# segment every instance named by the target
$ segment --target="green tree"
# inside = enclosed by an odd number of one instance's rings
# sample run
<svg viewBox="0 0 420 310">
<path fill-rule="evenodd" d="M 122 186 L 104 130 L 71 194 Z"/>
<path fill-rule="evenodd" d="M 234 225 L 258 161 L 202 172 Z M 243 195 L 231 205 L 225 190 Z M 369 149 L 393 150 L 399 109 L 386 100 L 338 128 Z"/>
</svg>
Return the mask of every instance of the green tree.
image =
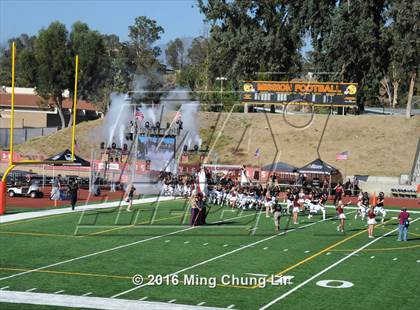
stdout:
<svg viewBox="0 0 420 310">
<path fill-rule="evenodd" d="M 173 41 L 170 41 L 166 49 L 165 50 L 166 60 L 169 65 L 174 69 L 177 70 L 182 69 L 182 68 L 184 64 L 184 45 L 181 39 L 178 38 Z"/>
<path fill-rule="evenodd" d="M 390 45 L 389 49 L 390 55 L 390 63 L 387 71 L 392 81 L 393 94 L 392 104 L 394 108 L 398 103 L 398 91 L 401 85 L 403 90 L 412 89 L 408 85 L 415 82 L 416 75 L 419 69 L 419 56 L 420 58 L 418 39 L 420 28 L 419 22 L 420 18 L 420 1 L 396 0 L 392 0 L 388 13 L 388 18 L 389 22 L 386 28 L 388 37 L 390 41 Z M 407 105 L 410 109 L 411 103 L 407 99 Z M 408 98 L 412 98 L 412 94 L 408 94 Z"/>
<path fill-rule="evenodd" d="M 47 29 L 40 30 L 35 48 L 35 58 L 38 65 L 36 79 L 37 92 L 45 101 L 49 101 L 52 97 L 55 106 L 59 113 L 62 129 L 66 125 L 62 109 L 63 95 L 63 91 L 67 89 L 71 78 L 69 74 L 70 64 L 70 57 L 67 45 L 68 33 L 65 26 L 58 22 L 52 22 Z"/>
<path fill-rule="evenodd" d="M 200 37 L 194 38 L 191 44 L 191 46 L 188 50 L 187 55 L 190 64 L 195 66 L 199 66 L 203 65 L 206 60 L 208 56 L 209 43 L 207 39 L 201 36 Z"/>
<path fill-rule="evenodd" d="M 0 78 L 2 85 L 11 86 L 12 60 L 11 50 L 12 42 L 15 42 L 16 46 L 15 78 L 15 84 L 19 87 L 34 87 L 36 65 L 34 59 L 34 53 L 33 53 L 36 40 L 36 36 L 30 36 L 24 33 L 18 37 L 9 39 L 7 47 L 0 49 Z"/>
<path fill-rule="evenodd" d="M 90 30 L 87 24 L 79 22 L 73 24 L 68 43 L 69 51 L 71 57 L 70 64 L 72 74 L 71 76 L 75 77 L 75 55 L 79 55 L 78 86 L 78 97 L 85 100 L 93 101 L 99 98 L 100 89 L 105 81 L 108 63 L 106 57 L 106 53 L 102 35 L 95 31 Z M 70 90 L 70 97 L 74 98 L 74 78 L 69 80 L 68 90 Z M 68 126 L 72 126 L 72 118 L 73 114 L 71 114 Z"/>
<path fill-rule="evenodd" d="M 250 79 L 256 76 L 259 68 L 263 67 L 272 72 L 293 72 L 300 69 L 301 59 L 299 49 L 302 44 L 297 19 L 299 11 L 294 1 L 284 0 L 280 1 L 276 0 L 263 1 L 259 0 L 248 0 L 244 1 L 234 0 L 229 2 L 222 0 L 207 1 L 199 0 L 199 6 L 206 19 L 212 22 L 209 61 L 209 68 L 212 81 L 217 76 L 226 76 L 232 81 L 238 82 L 244 79 Z M 271 78 L 279 78 L 276 74 Z"/>
<path fill-rule="evenodd" d="M 162 67 L 157 58 L 161 54 L 161 49 L 154 45 L 160 38 L 160 36 L 164 31 L 162 27 L 158 25 L 156 21 L 149 19 L 143 15 L 136 18 L 133 26 L 129 26 L 129 37 L 130 39 L 128 43 L 129 59 L 130 68 L 134 75 L 132 89 L 137 90 L 157 91 L 163 87 L 163 81 L 161 77 L 161 71 Z M 138 101 L 152 102 L 156 103 L 160 101 L 161 93 L 156 92 L 155 94 L 149 93 L 146 95 L 137 92 L 133 94 L 133 100 Z"/>
<path fill-rule="evenodd" d="M 83 99 L 90 100 L 96 97 L 98 88 L 101 86 L 105 76 L 106 56 L 106 52 L 102 35 L 95 31 L 90 30 L 87 24 L 77 22 L 72 25 L 72 30 L 69 37 L 69 49 L 72 59 L 74 59 L 75 55 L 79 55 L 79 70 L 78 95 Z M 72 95 L 74 91 L 74 83 L 70 83 L 69 88 Z M 74 60 L 71 62 L 72 66 L 72 70 L 74 73 Z"/>
<path fill-rule="evenodd" d="M 129 46 L 131 54 L 132 68 L 133 68 L 135 73 L 140 74 L 144 74 L 148 72 L 152 69 L 157 69 L 159 65 L 157 58 L 161 53 L 160 47 L 153 46 L 154 43 L 160 39 L 160 35 L 165 31 L 161 26 L 157 25 L 157 22 L 144 16 L 135 17 L 135 24 L 129 27 Z"/>
<path fill-rule="evenodd" d="M 322 78 L 342 81 L 355 82 L 359 83 L 358 102 L 362 110 L 366 99 L 375 103 L 378 93 L 379 85 L 389 62 L 389 54 L 387 50 L 387 41 L 384 36 L 384 29 L 386 21 L 384 14 L 387 4 L 387 0 L 368 0 L 355 3 L 346 1 L 320 1 L 321 10 L 314 6 L 307 5 L 313 1 L 305 1 L 308 16 L 312 16 L 306 25 L 311 34 L 314 51 L 311 56 L 318 70 L 323 71 L 335 72 L 337 74 Z"/>
<path fill-rule="evenodd" d="M 132 75 L 130 70 L 128 54 L 129 55 L 127 44 L 120 42 L 119 37 L 115 35 L 104 35 L 103 38 L 105 49 L 106 59 L 106 63 L 105 67 L 106 71 L 103 85 L 99 88 L 99 100 L 102 104 L 102 109 L 106 111 L 110 94 L 113 92 L 125 93 L 129 91 L 132 80 Z"/>
</svg>

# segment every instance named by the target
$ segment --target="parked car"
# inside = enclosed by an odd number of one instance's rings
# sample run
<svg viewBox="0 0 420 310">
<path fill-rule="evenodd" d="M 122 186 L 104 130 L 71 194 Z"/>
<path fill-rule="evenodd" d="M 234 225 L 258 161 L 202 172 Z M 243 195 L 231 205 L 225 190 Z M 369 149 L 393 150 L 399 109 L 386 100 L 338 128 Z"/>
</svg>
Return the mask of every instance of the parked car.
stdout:
<svg viewBox="0 0 420 310">
<path fill-rule="evenodd" d="M 43 197 L 43 193 L 40 189 L 39 184 L 36 182 L 30 182 L 32 183 L 28 183 L 21 185 L 17 183 L 14 185 L 8 188 L 8 193 L 9 197 L 22 196 L 34 198 L 41 198 Z"/>
</svg>

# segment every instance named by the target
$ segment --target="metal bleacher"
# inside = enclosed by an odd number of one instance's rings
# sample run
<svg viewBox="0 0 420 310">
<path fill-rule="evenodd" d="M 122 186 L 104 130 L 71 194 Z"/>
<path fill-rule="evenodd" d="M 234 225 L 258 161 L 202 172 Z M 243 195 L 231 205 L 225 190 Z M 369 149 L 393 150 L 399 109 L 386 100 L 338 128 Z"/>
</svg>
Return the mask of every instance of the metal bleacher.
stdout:
<svg viewBox="0 0 420 310">
<path fill-rule="evenodd" d="M 417 193 L 416 190 L 412 189 L 398 188 L 391 188 L 391 193 L 393 197 L 408 198 L 415 198 L 417 197 Z"/>
</svg>

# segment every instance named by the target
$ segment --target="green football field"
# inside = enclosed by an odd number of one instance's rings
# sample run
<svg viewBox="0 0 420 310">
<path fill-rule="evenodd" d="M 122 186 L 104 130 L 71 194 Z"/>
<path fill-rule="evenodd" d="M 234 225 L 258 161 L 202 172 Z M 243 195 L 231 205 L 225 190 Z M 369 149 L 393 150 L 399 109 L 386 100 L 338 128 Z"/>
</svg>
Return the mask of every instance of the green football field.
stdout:
<svg viewBox="0 0 420 310">
<path fill-rule="evenodd" d="M 226 207 L 211 206 L 206 226 L 192 227 L 188 225 L 189 210 L 184 200 L 138 205 L 133 213 L 118 208 L 69 213 L 0 224 L 0 290 L 13 291 L 138 300 L 234 309 L 420 309 L 420 219 L 420 214 L 412 213 L 408 242 L 397 242 L 397 212 L 388 212 L 385 225 L 378 224 L 375 230 L 375 239 L 368 239 L 366 222 L 354 218 L 355 208 L 347 208 L 346 233 L 337 232 L 338 221 L 333 208 L 329 208 L 327 218 L 324 222 L 320 214 L 310 219 L 301 215 L 298 225 L 294 225 L 289 217 L 282 216 L 280 233 L 274 230 L 273 218 L 256 211 L 233 211 Z M 50 306 L 2 303 L 0 309 L 58 309 Z M 135 280 L 144 280 L 140 285 L 133 284 L 133 275 L 138 275 Z M 147 282 L 154 278 L 154 286 Z"/>
</svg>

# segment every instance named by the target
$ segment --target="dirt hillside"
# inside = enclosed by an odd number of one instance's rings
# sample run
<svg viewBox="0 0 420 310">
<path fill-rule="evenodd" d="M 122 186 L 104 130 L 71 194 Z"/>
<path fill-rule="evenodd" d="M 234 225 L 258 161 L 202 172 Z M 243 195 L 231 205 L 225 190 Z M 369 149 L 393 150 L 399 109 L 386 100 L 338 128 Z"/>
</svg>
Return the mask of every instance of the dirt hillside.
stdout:
<svg viewBox="0 0 420 310">
<path fill-rule="evenodd" d="M 403 173 L 409 173 L 414 159 L 417 143 L 420 136 L 420 115 L 407 120 L 399 116 L 335 116 L 317 115 L 311 120 L 310 116 L 284 116 L 279 114 L 200 113 L 198 119 L 204 146 L 210 146 L 210 160 L 223 163 L 260 165 L 281 161 L 300 167 L 318 157 L 317 153 L 318 145 L 320 158 L 345 172 L 345 161 L 336 161 L 335 157 L 337 152 L 348 151 L 347 175 L 360 174 L 391 176 L 398 176 Z M 16 147 L 16 151 L 26 154 L 51 155 L 69 147 L 71 130 L 65 129 L 59 132 L 46 137 L 36 138 Z M 99 150 L 101 120 L 78 124 L 76 132 L 80 155 L 89 160 L 92 148 Z M 258 147 L 261 157 L 257 160 L 254 155 Z"/>
</svg>

